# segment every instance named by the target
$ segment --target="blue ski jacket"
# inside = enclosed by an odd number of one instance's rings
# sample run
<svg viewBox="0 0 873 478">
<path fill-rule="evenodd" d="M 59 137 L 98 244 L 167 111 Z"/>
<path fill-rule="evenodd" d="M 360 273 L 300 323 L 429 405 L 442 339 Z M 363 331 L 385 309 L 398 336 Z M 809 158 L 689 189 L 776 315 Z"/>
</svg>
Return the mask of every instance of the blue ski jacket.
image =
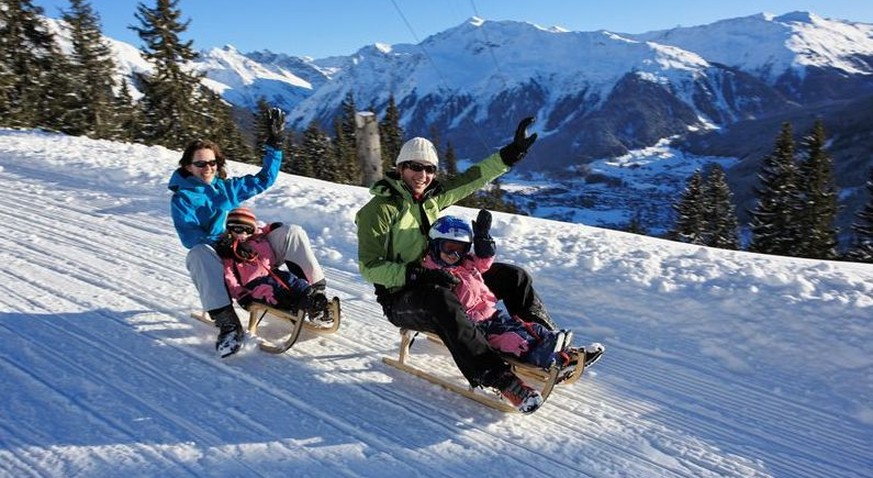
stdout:
<svg viewBox="0 0 873 478">
<path fill-rule="evenodd" d="M 184 247 L 189 249 L 199 244 L 212 244 L 219 239 L 225 229 L 225 223 L 228 212 L 235 208 L 248 199 L 264 191 L 274 183 L 278 175 L 283 156 L 281 151 L 267 146 L 262 168 L 257 174 L 223 179 L 215 177 L 210 185 L 193 176 L 184 176 L 178 168 L 171 177 L 168 187 L 173 193 L 170 204 L 170 211 L 176 231 Z"/>
</svg>

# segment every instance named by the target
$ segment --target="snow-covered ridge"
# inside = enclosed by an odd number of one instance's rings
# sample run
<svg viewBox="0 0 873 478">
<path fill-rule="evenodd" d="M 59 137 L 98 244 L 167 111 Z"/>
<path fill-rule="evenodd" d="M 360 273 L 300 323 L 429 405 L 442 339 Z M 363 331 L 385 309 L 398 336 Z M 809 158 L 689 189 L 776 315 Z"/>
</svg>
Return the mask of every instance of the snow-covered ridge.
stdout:
<svg viewBox="0 0 873 478">
<path fill-rule="evenodd" d="M 843 71 L 848 74 L 871 74 L 869 65 L 861 66 L 853 57 L 857 55 L 870 55 L 873 51 L 873 25 L 843 20 L 826 19 L 810 12 L 793 12 L 782 15 L 762 14 L 719 21 L 708 25 L 683 27 L 631 36 L 637 38 L 676 46 L 696 53 L 709 61 L 720 63 L 758 74 L 763 78 L 773 81 L 790 69 L 799 69 L 802 76 L 804 66 L 828 67 Z"/>
</svg>

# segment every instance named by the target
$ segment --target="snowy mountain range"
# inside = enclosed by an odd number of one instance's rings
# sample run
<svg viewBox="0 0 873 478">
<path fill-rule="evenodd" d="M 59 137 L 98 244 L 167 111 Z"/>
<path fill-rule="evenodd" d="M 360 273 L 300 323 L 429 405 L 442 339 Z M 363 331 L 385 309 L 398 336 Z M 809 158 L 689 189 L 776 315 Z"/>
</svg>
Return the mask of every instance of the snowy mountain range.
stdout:
<svg viewBox="0 0 873 478">
<path fill-rule="evenodd" d="M 809 130 L 814 117 L 823 117 L 832 141 L 831 152 L 839 166 L 837 180 L 847 204 L 856 204 L 866 176 L 860 173 L 873 165 L 873 158 L 856 152 L 873 149 L 873 113 L 859 105 L 873 100 L 873 25 L 825 18 L 803 11 L 777 16 L 764 14 L 635 35 L 604 31 L 576 32 L 513 21 L 488 21 L 476 18 L 423 40 L 420 44 L 368 45 L 348 57 L 300 58 L 266 51 L 243 54 L 231 46 L 204 51 L 195 66 L 206 74 L 207 84 L 234 105 L 252 109 L 260 96 L 288 110 L 290 123 L 300 131 L 313 121 L 329 128 L 348 92 L 359 107 L 374 106 L 381 114 L 392 94 L 401 112 L 401 123 L 408 137 L 439 131 L 444 145 L 449 140 L 461 158 L 480 159 L 507 142 L 519 118 L 533 114 L 539 118 L 534 127 L 541 139 L 518 171 L 550 174 L 532 196 L 522 196 L 533 214 L 557 218 L 577 217 L 592 204 L 613 211 L 607 221 L 594 223 L 616 226 L 630 218 L 628 199 L 652 188 L 663 190 L 649 209 L 662 212 L 688 177 L 659 172 L 657 179 L 628 180 L 627 174 L 606 166 L 612 158 L 634 156 L 657 145 L 672 147 L 666 154 L 692 158 L 697 167 L 718 156 L 735 160 L 725 163 L 742 212 L 752 205 L 751 189 L 759 159 L 771 149 L 781 121 L 792 121 L 799 136 Z M 579 184 L 609 184 L 607 194 L 579 193 Z M 661 231 L 670 218 L 655 212 L 643 220 Z M 142 68 L 142 60 L 123 59 L 121 70 Z M 564 179 L 558 190 L 577 191 L 576 196 L 544 193 Z M 115 42 L 119 56 L 133 55 L 126 45 Z M 844 206 L 844 225 L 856 208 Z"/>
</svg>

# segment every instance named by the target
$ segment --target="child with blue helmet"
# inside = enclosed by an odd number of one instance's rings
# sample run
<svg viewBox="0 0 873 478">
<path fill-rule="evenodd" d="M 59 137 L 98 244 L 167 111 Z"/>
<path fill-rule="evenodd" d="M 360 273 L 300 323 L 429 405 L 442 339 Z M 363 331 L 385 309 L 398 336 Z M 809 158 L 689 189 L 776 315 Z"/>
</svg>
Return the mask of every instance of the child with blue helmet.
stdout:
<svg viewBox="0 0 873 478">
<path fill-rule="evenodd" d="M 454 216 L 444 216 L 435 221 L 429 232 L 428 251 L 423 261 L 423 266 L 428 269 L 440 269 L 449 272 L 460 281 L 453 288 L 468 316 L 485 334 L 489 344 L 495 349 L 537 366 L 547 368 L 554 362 L 563 367 L 570 365 L 571 356 L 569 348 L 573 333 L 566 330 L 551 330 L 538 323 L 526 321 L 497 308 L 498 299 L 485 283 L 482 274 L 490 268 L 495 256 L 495 243 L 490 235 L 491 215 L 489 211 L 482 209 L 471 227 L 466 221 Z M 591 364 L 594 360 L 585 360 Z"/>
</svg>

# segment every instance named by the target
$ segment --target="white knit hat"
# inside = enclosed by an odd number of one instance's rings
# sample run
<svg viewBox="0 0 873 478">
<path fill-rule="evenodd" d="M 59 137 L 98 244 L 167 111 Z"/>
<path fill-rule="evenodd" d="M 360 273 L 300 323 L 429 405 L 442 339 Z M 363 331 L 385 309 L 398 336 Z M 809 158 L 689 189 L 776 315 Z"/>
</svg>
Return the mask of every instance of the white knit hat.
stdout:
<svg viewBox="0 0 873 478">
<path fill-rule="evenodd" d="M 415 137 L 404 143 L 400 151 L 396 160 L 396 165 L 406 162 L 413 161 L 438 167 L 438 156 L 435 146 L 428 140 L 421 137 Z"/>
</svg>

